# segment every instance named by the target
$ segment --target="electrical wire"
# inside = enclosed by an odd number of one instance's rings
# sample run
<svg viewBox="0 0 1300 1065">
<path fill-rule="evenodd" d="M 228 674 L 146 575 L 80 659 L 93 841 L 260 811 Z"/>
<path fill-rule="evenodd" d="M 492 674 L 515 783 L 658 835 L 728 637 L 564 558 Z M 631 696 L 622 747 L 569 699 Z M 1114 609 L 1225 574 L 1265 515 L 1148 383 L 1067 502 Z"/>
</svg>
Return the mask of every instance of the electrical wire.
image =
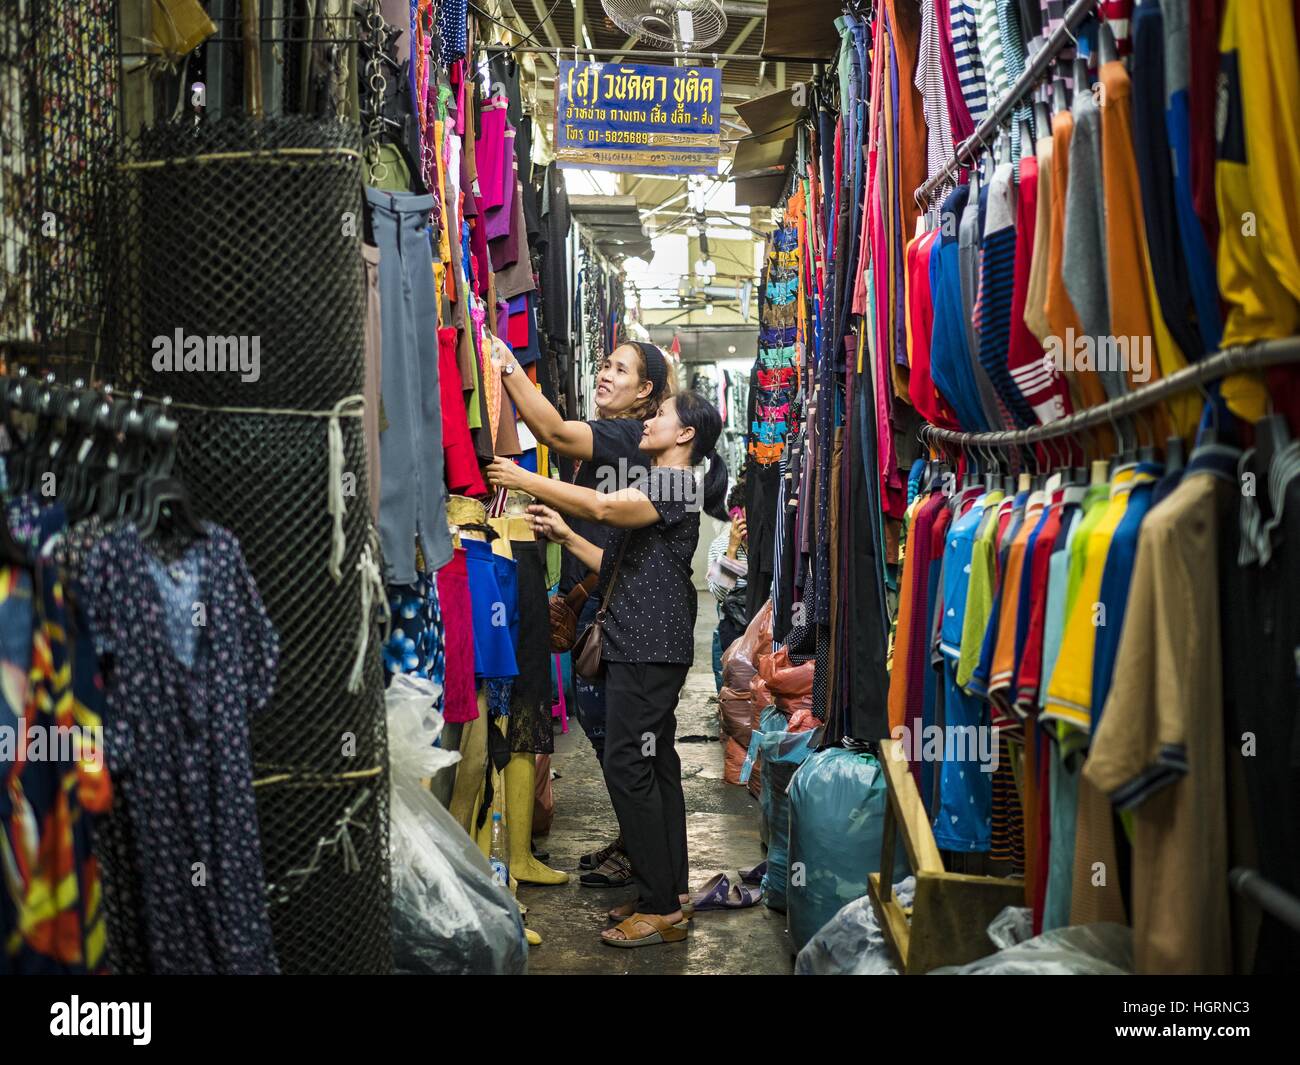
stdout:
<svg viewBox="0 0 1300 1065">
<path fill-rule="evenodd" d="M 499 46 L 512 53 L 516 47 L 521 47 L 527 44 L 534 36 L 551 18 L 558 7 L 565 0 L 556 0 L 536 26 L 520 41 L 512 45 L 497 42 L 484 46 L 489 48 Z M 513 34 L 519 33 L 518 27 L 514 27 L 500 21 L 469 0 L 468 6 L 476 12 L 503 29 Z"/>
</svg>

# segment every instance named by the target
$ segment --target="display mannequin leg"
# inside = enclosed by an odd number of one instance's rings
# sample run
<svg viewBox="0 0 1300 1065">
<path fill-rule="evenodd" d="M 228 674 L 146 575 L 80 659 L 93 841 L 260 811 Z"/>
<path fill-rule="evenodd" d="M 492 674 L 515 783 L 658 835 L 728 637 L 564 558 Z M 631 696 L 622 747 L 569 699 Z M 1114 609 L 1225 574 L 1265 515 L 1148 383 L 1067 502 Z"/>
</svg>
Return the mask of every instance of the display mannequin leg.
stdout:
<svg viewBox="0 0 1300 1065">
<path fill-rule="evenodd" d="M 449 810 L 467 833 L 471 834 L 483 786 L 487 753 L 487 738 L 488 716 L 485 693 L 480 693 L 478 702 L 479 716 L 473 720 L 464 724 L 461 736 L 460 751 L 462 758 L 455 768 L 456 775 Z"/>
<path fill-rule="evenodd" d="M 430 786 L 433 793 L 443 807 L 449 809 L 459 764 L 458 763 L 434 773 Z M 461 740 L 463 723 L 447 723 L 444 727 L 440 737 L 441 745 L 446 750 L 459 751 Z"/>
<path fill-rule="evenodd" d="M 518 882 L 545 885 L 556 885 L 569 882 L 567 872 L 553 869 L 536 860 L 531 854 L 531 833 L 535 796 L 535 778 L 536 760 L 534 754 L 521 752 L 513 754 L 505 771 L 506 820 L 509 828 L 511 874 Z"/>
</svg>

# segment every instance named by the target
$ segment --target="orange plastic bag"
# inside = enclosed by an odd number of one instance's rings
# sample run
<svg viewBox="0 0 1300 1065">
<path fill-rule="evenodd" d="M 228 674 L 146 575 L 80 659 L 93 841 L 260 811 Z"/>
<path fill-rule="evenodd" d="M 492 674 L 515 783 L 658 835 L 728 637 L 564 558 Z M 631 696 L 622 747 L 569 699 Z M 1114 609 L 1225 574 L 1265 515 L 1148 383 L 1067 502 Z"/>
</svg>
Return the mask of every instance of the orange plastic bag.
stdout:
<svg viewBox="0 0 1300 1065">
<path fill-rule="evenodd" d="M 770 599 L 757 613 L 741 637 L 735 640 L 722 656 L 723 681 L 725 686 L 737 692 L 743 692 L 749 690 L 751 680 L 757 672 L 758 656 L 771 653 L 773 610 Z"/>
<path fill-rule="evenodd" d="M 768 688 L 777 707 L 791 715 L 801 709 L 811 709 L 815 662 L 811 660 L 800 665 L 791 665 L 788 649 L 782 648 L 776 652 L 761 656 L 758 661 L 759 676 Z"/>
<path fill-rule="evenodd" d="M 811 705 L 805 707 L 801 707 L 791 713 L 787 731 L 795 733 L 813 730 L 821 724 L 812 714 Z"/>
<path fill-rule="evenodd" d="M 743 748 L 748 749 L 753 726 L 753 698 L 749 691 L 739 692 L 725 686 L 719 694 L 719 720 L 722 733 L 736 740 Z"/>
<path fill-rule="evenodd" d="M 724 736 L 724 779 L 726 783 L 739 785 L 741 772 L 746 755 L 746 749 L 730 736 Z"/>
</svg>

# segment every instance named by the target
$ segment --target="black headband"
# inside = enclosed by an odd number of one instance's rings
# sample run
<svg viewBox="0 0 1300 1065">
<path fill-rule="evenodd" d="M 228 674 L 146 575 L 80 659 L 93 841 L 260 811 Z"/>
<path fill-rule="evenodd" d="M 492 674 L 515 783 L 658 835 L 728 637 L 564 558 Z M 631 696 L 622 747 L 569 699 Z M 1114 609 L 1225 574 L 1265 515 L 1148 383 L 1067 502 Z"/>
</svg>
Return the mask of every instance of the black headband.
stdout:
<svg viewBox="0 0 1300 1065">
<path fill-rule="evenodd" d="M 645 367 L 647 379 L 652 383 L 652 389 L 651 398 L 657 398 L 663 391 L 667 382 L 668 366 L 666 357 L 660 348 L 652 344 L 645 344 L 633 341 L 632 343 L 641 354 Z"/>
</svg>

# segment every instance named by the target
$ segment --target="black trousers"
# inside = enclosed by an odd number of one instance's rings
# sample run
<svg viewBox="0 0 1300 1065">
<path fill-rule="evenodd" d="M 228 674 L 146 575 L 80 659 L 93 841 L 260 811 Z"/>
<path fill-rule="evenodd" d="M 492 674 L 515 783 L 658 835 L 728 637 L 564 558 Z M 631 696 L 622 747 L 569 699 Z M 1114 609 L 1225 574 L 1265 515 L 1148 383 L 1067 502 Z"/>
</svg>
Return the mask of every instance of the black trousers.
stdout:
<svg viewBox="0 0 1300 1065">
<path fill-rule="evenodd" d="M 689 667 L 682 664 L 608 662 L 606 678 L 607 720 L 603 769 L 639 893 L 639 912 L 665 915 L 680 909 L 678 895 L 686 893 L 689 887 L 685 812 L 680 760 L 675 749 L 676 707 Z"/>
</svg>

